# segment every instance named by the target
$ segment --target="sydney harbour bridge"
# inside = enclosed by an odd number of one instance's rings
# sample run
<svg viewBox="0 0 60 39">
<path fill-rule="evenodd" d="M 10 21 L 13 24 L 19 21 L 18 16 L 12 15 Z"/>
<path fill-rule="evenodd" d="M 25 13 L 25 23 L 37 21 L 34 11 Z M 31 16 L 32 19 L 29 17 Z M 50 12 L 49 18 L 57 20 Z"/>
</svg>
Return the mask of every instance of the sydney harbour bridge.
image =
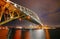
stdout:
<svg viewBox="0 0 60 39">
<path fill-rule="evenodd" d="M 0 3 L 0 26 L 3 26 L 3 29 L 5 27 L 6 28 L 6 26 L 7 26 L 8 29 L 8 34 L 7 36 L 6 39 L 13 39 L 14 38 L 14 39 L 50 39 L 48 30 L 47 29 L 55 29 L 55 27 L 49 26 L 46 25 L 45 27 L 39 18 L 38 15 L 34 12 L 33 11 L 25 7 L 17 4 L 9 0 L 0 0 L 1 3 Z M 20 22 L 21 20 L 25 20 L 28 21 L 32 23 L 37 24 L 33 26 L 33 25 L 30 25 L 30 26 L 28 25 L 28 26 L 7 26 L 7 25 L 4 25 L 15 20 L 20 19 Z M 20 35 L 14 33 L 19 33 Z M 16 30 L 18 31 L 16 32 Z M 44 33 L 46 33 L 45 35 Z M 40 34 L 39 36 L 38 34 Z M 36 36 L 34 36 L 35 34 Z M 14 36 L 16 36 L 15 38 Z M 42 38 L 43 35 L 43 38 Z M 14 24 L 12 23 L 12 24 Z M 46 29 L 44 30 L 44 29 Z M 45 31 L 45 32 L 44 32 Z M 41 32 L 42 32 L 42 33 Z M 37 34 L 38 33 L 38 34 Z M 21 36 L 20 35 L 21 35 Z M 18 37 L 17 36 L 18 36 Z M 19 36 L 20 36 L 20 37 Z"/>
</svg>

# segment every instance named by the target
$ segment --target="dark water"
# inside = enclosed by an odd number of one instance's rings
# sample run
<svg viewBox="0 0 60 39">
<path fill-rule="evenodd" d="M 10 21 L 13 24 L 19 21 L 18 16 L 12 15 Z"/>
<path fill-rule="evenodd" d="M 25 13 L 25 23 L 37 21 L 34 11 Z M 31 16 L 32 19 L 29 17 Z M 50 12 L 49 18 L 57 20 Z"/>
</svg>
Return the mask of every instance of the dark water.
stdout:
<svg viewBox="0 0 60 39">
<path fill-rule="evenodd" d="M 51 29 L 50 31 L 49 29 L 50 38 L 53 39 L 60 39 L 60 29 Z"/>
</svg>

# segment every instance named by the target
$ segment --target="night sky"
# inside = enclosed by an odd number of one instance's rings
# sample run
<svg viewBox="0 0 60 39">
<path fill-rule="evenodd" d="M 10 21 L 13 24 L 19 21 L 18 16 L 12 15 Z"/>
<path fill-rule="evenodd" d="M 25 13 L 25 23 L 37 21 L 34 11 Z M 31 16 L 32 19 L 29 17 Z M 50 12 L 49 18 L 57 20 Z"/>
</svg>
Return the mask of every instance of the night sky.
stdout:
<svg viewBox="0 0 60 39">
<path fill-rule="evenodd" d="M 16 3 L 28 8 L 32 10 L 37 13 L 37 14 L 39 17 L 41 21 L 44 25 L 53 26 L 60 26 L 60 0 L 11 0 L 14 1 Z M 26 25 L 28 23 L 29 26 L 30 23 L 29 22 L 25 21 L 21 22 L 20 21 L 20 24 L 18 23 L 16 24 L 20 25 Z"/>
</svg>

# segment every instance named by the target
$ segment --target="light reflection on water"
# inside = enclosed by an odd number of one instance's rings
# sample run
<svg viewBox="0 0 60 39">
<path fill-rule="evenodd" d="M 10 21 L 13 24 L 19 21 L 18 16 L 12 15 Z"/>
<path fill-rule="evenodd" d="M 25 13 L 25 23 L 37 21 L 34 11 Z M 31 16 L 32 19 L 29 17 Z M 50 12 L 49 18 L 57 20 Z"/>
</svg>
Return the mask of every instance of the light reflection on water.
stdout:
<svg viewBox="0 0 60 39">
<path fill-rule="evenodd" d="M 45 39 L 45 34 L 43 29 L 39 29 L 41 30 L 30 30 L 30 33 L 31 39 Z"/>
</svg>

